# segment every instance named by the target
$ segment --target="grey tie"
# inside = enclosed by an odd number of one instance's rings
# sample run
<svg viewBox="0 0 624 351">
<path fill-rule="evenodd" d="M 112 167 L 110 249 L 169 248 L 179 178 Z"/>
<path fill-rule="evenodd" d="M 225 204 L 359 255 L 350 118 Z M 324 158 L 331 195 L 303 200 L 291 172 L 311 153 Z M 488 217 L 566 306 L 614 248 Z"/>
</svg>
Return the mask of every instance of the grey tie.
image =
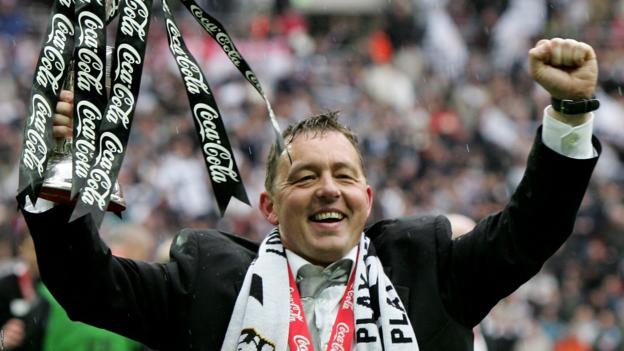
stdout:
<svg viewBox="0 0 624 351">
<path fill-rule="evenodd" d="M 346 285 L 352 265 L 352 260 L 343 259 L 332 264 L 325 268 L 310 264 L 306 264 L 299 269 L 296 279 L 300 294 L 310 333 L 316 351 L 320 349 L 319 331 L 316 326 L 314 311 L 314 303 L 315 299 L 321 291 L 328 287 L 338 285 Z"/>
</svg>

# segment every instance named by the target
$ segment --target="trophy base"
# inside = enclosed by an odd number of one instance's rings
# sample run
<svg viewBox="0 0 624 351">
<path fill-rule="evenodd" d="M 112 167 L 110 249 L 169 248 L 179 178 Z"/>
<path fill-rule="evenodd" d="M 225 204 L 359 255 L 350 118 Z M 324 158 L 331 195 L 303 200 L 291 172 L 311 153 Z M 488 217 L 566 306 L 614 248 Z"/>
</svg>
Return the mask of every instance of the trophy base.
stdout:
<svg viewBox="0 0 624 351">
<path fill-rule="evenodd" d="M 55 202 L 68 205 L 72 205 L 76 203 L 76 199 L 71 199 L 72 179 L 72 164 L 71 153 L 67 152 L 54 152 L 50 158 L 41 191 L 38 197 Z M 107 211 L 113 212 L 119 214 L 126 209 L 126 203 L 123 197 L 119 183 L 115 182 L 108 206 Z"/>
<path fill-rule="evenodd" d="M 71 200 L 70 196 L 71 192 L 68 190 L 46 187 L 44 186 L 40 192 L 39 197 L 53 202 L 68 205 L 73 205 L 76 203 L 76 199 Z M 112 195 L 108 206 L 107 211 L 115 213 L 120 213 L 126 209 L 125 200 L 115 195 Z"/>
</svg>

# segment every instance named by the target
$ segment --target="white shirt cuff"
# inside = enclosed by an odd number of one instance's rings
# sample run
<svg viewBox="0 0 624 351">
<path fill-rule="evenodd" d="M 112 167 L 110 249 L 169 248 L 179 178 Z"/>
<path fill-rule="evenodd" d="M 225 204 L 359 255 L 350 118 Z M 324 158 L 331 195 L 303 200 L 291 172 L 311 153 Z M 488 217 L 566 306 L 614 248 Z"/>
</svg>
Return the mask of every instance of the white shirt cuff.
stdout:
<svg viewBox="0 0 624 351">
<path fill-rule="evenodd" d="M 554 151 L 564 156 L 577 159 L 589 159 L 597 156 L 597 151 L 593 148 L 592 141 L 593 122 L 594 114 L 590 112 L 590 119 L 586 122 L 580 125 L 574 127 L 560 121 L 552 117 L 547 112 L 548 106 L 544 111 L 542 134 L 542 140 L 544 144 Z"/>
<path fill-rule="evenodd" d="M 23 209 L 27 212 L 35 214 L 40 213 L 42 213 L 53 208 L 53 207 L 57 204 L 53 202 L 45 199 L 40 198 L 38 199 L 37 200 L 35 205 L 33 205 L 29 197 L 27 195 L 26 197 L 25 204 Z"/>
</svg>

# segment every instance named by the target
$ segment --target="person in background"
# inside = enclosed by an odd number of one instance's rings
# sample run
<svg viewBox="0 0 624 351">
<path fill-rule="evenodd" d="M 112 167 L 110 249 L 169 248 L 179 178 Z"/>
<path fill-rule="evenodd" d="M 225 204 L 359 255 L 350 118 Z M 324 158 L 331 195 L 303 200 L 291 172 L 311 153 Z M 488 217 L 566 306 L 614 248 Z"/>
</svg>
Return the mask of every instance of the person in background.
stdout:
<svg viewBox="0 0 624 351">
<path fill-rule="evenodd" d="M 40 280 L 37 265 L 34 247 L 31 237 L 27 235 L 19 245 L 19 256 L 21 260 L 15 266 L 13 274 L 9 274 L 0 278 L 0 323 L 3 332 L 2 349 L 16 351 L 144 351 L 143 346 L 136 342 L 108 331 L 90 326 L 83 323 L 71 321 L 63 309 Z"/>
</svg>

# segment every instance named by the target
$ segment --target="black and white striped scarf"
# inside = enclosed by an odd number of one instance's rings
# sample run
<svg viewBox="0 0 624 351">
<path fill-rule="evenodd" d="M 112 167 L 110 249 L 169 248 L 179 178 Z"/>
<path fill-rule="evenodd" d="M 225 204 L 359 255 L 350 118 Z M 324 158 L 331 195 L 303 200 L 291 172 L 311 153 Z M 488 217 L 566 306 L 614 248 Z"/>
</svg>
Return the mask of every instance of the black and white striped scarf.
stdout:
<svg viewBox="0 0 624 351">
<path fill-rule="evenodd" d="M 285 251 L 277 227 L 265 239 L 260 246 L 259 255 L 249 268 L 238 296 L 221 351 L 275 351 L 288 350 L 289 316 L 289 291 L 288 264 Z M 357 262 L 354 290 L 355 351 L 389 350 L 396 351 L 417 351 L 418 347 L 413 329 L 404 307 L 390 280 L 385 274 L 381 263 L 377 257 L 369 253 L 370 241 L 363 233 L 359 243 L 359 255 Z"/>
</svg>

